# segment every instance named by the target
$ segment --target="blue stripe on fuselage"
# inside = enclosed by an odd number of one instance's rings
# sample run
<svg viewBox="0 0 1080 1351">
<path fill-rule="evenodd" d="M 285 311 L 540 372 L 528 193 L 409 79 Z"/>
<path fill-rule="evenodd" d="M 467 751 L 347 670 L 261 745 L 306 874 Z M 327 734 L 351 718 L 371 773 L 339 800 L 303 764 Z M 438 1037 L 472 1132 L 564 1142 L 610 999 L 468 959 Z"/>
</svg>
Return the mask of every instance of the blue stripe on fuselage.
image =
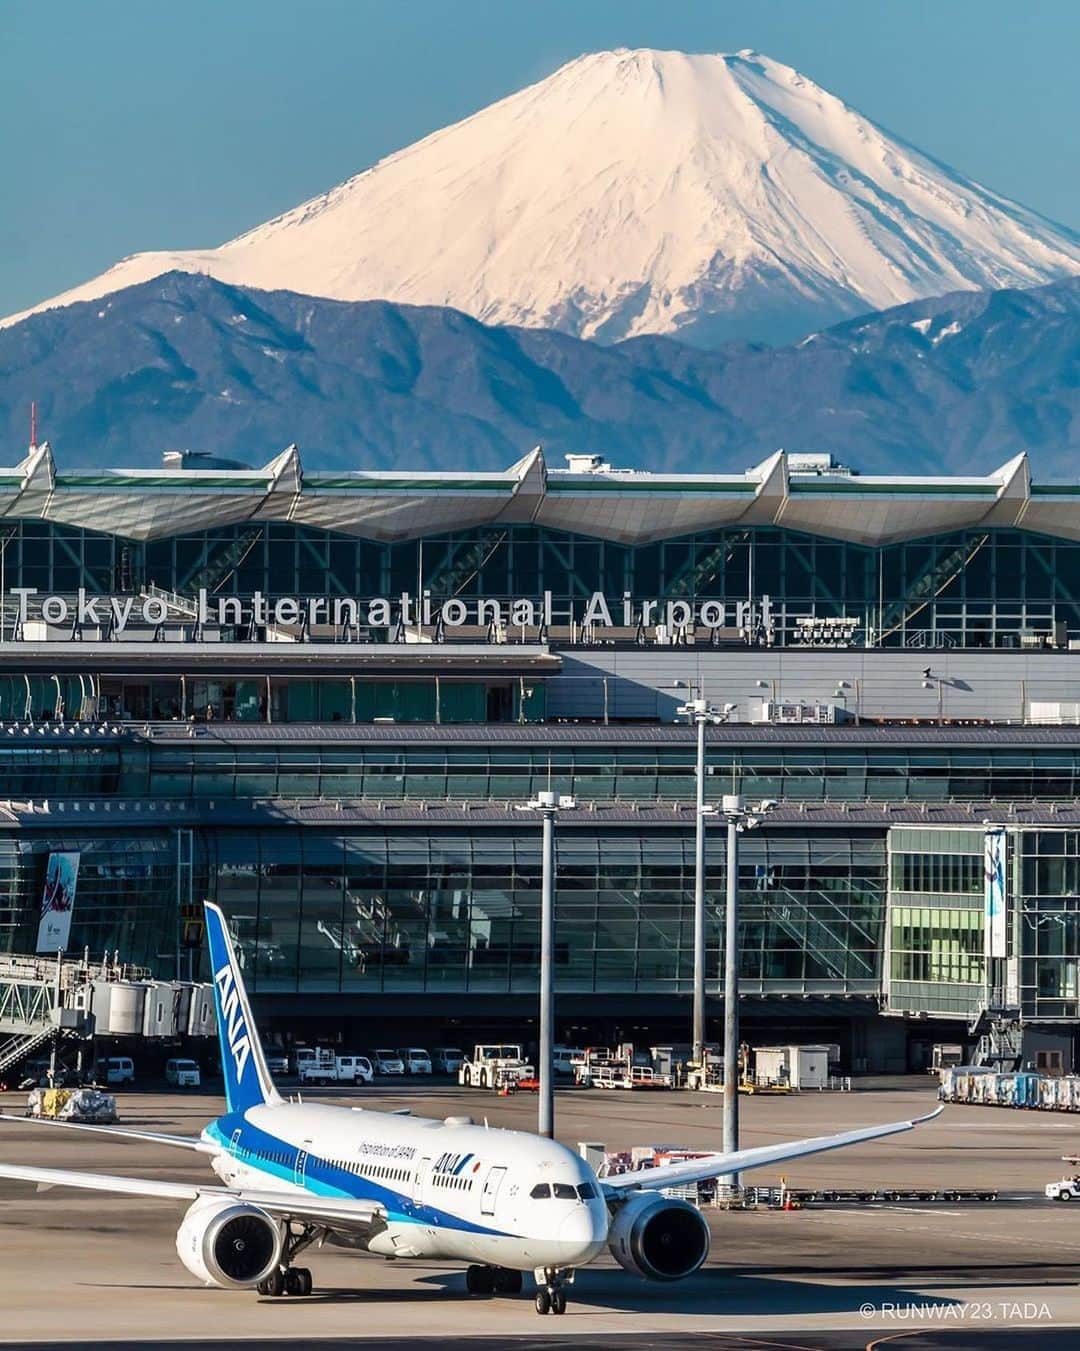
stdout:
<svg viewBox="0 0 1080 1351">
<path fill-rule="evenodd" d="M 506 1231 L 482 1225 L 414 1199 L 379 1182 L 342 1168 L 311 1151 L 303 1150 L 255 1126 L 240 1113 L 230 1113 L 211 1123 L 206 1132 L 223 1150 L 254 1170 L 296 1184 L 296 1164 L 300 1153 L 307 1154 L 302 1185 L 311 1195 L 377 1202 L 386 1210 L 388 1218 L 398 1223 L 414 1223 L 492 1236 L 510 1236 Z M 264 1154 L 281 1155 L 283 1159 L 261 1157 L 259 1151 Z"/>
</svg>

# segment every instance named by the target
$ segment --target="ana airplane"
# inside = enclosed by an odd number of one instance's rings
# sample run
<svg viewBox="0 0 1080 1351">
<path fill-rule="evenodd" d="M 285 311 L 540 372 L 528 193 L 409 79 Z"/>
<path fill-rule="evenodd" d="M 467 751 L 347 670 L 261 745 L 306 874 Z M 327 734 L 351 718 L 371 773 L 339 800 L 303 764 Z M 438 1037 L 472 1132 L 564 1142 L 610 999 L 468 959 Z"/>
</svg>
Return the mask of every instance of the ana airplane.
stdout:
<svg viewBox="0 0 1080 1351">
<path fill-rule="evenodd" d="M 326 1242 L 391 1258 L 468 1262 L 466 1285 L 470 1294 L 517 1294 L 530 1271 L 535 1279 L 537 1312 L 560 1314 L 566 1310 L 566 1287 L 578 1269 L 608 1250 L 629 1272 L 657 1281 L 676 1281 L 700 1269 L 709 1252 L 709 1226 L 695 1206 L 662 1195 L 659 1189 L 786 1161 L 908 1130 L 942 1110 L 911 1120 L 788 1143 L 713 1154 L 690 1161 L 600 1179 L 586 1161 L 562 1144 L 529 1133 L 477 1126 L 467 1117 L 440 1119 L 282 1100 L 268 1072 L 225 918 L 217 905 L 205 906 L 228 1110 L 193 1138 L 111 1127 L 47 1122 L 65 1129 L 89 1130 L 186 1149 L 206 1155 L 224 1186 L 180 1183 L 9 1164 L 0 1166 L 0 1178 L 191 1202 L 177 1233 L 177 1252 L 186 1269 L 206 1283 L 273 1296 L 306 1296 L 312 1289 L 311 1272 L 295 1262 L 306 1248 Z"/>
</svg>

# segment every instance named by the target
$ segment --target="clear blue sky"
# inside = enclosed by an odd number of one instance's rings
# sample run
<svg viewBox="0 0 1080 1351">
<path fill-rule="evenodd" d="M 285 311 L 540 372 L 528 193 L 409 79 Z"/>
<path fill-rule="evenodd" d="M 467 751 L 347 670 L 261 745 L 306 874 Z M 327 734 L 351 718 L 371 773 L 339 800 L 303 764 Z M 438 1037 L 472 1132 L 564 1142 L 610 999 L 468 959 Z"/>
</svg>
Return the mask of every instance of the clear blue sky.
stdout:
<svg viewBox="0 0 1080 1351">
<path fill-rule="evenodd" d="M 152 248 L 213 246 L 351 175 L 382 156 L 546 74 L 583 51 L 623 45 L 717 51 L 753 47 L 797 68 L 897 134 L 986 184 L 1073 228 L 1080 228 L 1080 156 L 1076 56 L 1080 46 L 1080 5 L 1074 0 L 174 0 L 0 0 L 0 314 L 9 313 L 90 277 L 128 253 Z"/>
</svg>

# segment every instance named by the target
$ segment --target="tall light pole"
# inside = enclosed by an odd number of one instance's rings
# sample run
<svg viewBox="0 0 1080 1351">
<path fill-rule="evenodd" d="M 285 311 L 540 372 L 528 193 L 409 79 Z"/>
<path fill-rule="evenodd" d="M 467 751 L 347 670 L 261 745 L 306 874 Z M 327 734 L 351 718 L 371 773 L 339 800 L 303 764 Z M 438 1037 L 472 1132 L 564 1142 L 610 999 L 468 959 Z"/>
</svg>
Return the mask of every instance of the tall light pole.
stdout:
<svg viewBox="0 0 1080 1351">
<path fill-rule="evenodd" d="M 694 897 L 692 1042 L 694 1063 L 704 1066 L 706 1033 L 705 996 L 706 976 L 705 959 L 706 937 L 705 892 L 705 817 L 715 812 L 705 804 L 705 730 L 707 725 L 725 722 L 735 710 L 735 704 L 725 704 L 722 709 L 711 705 L 704 698 L 695 698 L 680 706 L 676 712 L 697 726 L 695 838 L 695 884 Z"/>
<path fill-rule="evenodd" d="M 542 819 L 542 876 L 540 958 L 539 1065 L 538 1133 L 549 1138 L 554 1138 L 554 1094 L 553 1071 L 554 1015 L 554 875 L 555 869 L 554 824 L 559 811 L 576 808 L 576 799 L 546 790 L 539 792 L 523 809 L 539 812 Z"/>
<path fill-rule="evenodd" d="M 763 801 L 754 813 L 745 808 L 740 794 L 723 795 L 719 811 L 727 822 L 724 987 L 723 1091 L 722 1148 L 725 1153 L 735 1153 L 739 1147 L 739 1106 L 738 1102 L 740 1029 L 739 1014 L 739 960 L 738 843 L 739 834 L 758 825 L 761 817 L 777 804 L 773 801 Z M 733 1173 L 719 1179 L 720 1184 L 732 1192 L 739 1190 L 739 1174 Z"/>
</svg>

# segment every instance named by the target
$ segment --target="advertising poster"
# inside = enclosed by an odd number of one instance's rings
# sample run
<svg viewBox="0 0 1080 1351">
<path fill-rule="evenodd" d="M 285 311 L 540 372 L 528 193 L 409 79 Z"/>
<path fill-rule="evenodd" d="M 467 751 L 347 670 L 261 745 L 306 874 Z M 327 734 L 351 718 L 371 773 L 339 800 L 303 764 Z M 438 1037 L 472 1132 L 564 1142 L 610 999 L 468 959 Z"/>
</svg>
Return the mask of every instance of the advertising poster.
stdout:
<svg viewBox="0 0 1080 1351">
<path fill-rule="evenodd" d="M 66 949 L 70 933 L 72 914 L 75 901 L 80 855 L 76 852 L 54 852 L 49 855 L 46 879 L 42 901 L 37 946 L 37 953 L 53 953 Z"/>
<path fill-rule="evenodd" d="M 1006 958 L 1006 934 L 1006 831 L 1002 829 L 990 829 L 985 834 L 985 954 L 987 958 Z"/>
</svg>

